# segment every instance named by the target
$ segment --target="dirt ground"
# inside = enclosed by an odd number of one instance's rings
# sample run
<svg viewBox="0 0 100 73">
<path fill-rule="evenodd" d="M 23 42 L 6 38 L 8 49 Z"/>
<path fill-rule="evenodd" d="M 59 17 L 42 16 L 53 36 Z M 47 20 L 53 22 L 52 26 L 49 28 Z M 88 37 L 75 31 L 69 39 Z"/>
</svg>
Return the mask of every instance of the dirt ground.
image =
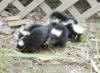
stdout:
<svg viewBox="0 0 100 73">
<path fill-rule="evenodd" d="M 14 28 L 13 34 L 9 35 L 0 34 L 0 54 L 4 54 L 2 55 L 0 55 L 0 73 L 96 73 L 95 67 L 91 65 L 91 58 L 96 64 L 97 68 L 100 68 L 100 57 L 95 58 L 97 57 L 96 56 L 100 54 L 100 23 L 97 18 L 96 21 L 95 21 L 91 19 L 88 19 L 92 21 L 81 22 L 81 25 L 85 28 L 85 32 L 83 36 L 81 37 L 83 37 L 82 41 L 77 43 L 73 43 L 69 41 L 66 43 L 66 47 L 64 48 L 57 48 L 45 49 L 41 49 L 37 54 L 49 54 L 61 56 L 65 56 L 69 58 L 68 59 L 64 59 L 48 58 L 29 58 L 11 57 L 6 55 L 6 54 L 11 53 L 20 53 L 16 47 L 16 41 L 19 28 Z M 76 60 L 78 59 L 79 61 Z M 73 58 L 70 58 L 71 57 Z"/>
<path fill-rule="evenodd" d="M 12 27 L 10 32 L 5 29 L 3 31 L 2 29 L 0 30 L 10 34 L 7 35 L 0 33 L 0 73 L 100 73 L 100 18 L 96 17 L 95 18 L 95 14 L 94 16 L 89 18 L 85 21 L 82 21 L 81 23 L 81 27 L 82 25 L 85 29 L 85 33 L 81 36 L 83 37 L 81 42 L 75 43 L 69 42 L 71 41 L 66 42 L 66 47 L 64 48 L 50 48 L 46 49 L 42 48 L 39 52 L 33 54 L 37 54 L 40 55 L 40 58 L 28 57 L 29 58 L 23 57 L 18 57 L 12 56 L 12 57 L 7 54 L 23 54 L 16 48 L 17 34 L 18 36 L 19 27 Z M 32 19 L 33 19 L 35 23 L 46 23 L 40 20 L 45 14 L 41 9 L 37 7 L 37 9 L 36 9 L 29 14 L 31 15 L 25 18 L 29 19 L 28 18 L 30 19 L 30 16 L 33 15 Z M 80 12 L 81 12 L 85 11 L 88 7 L 87 5 L 82 6 L 83 2 L 80 4 L 79 8 L 78 8 Z M 17 12 L 14 7 L 12 7 L 10 13 L 11 13 L 15 15 Z M 51 58 L 50 55 L 57 56 L 62 56 L 65 58 L 59 58 L 55 57 Z M 51 8 L 55 7 L 55 4 L 52 3 Z M 48 58 L 47 56 L 43 57 L 41 57 L 41 53 L 43 55 L 48 55 Z M 85 10 L 81 10 L 82 7 Z M 59 5 L 59 2 L 56 4 Z M 76 7 L 78 7 L 77 4 Z M 68 11 L 64 12 L 67 13 L 67 12 Z M 9 10 L 9 5 L 8 8 Z M 10 30 L 9 27 L 8 29 Z M 24 1 L 26 0 L 22 0 Z M 85 6 L 85 8 L 83 7 Z"/>
</svg>

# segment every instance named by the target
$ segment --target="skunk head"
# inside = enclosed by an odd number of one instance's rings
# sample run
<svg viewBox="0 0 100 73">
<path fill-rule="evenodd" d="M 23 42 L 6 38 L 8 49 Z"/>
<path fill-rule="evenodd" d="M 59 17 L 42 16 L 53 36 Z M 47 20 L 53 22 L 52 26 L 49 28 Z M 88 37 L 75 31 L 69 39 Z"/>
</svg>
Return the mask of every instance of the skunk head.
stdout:
<svg viewBox="0 0 100 73">
<path fill-rule="evenodd" d="M 64 15 L 60 12 L 56 12 L 58 11 L 54 12 L 51 14 L 49 20 L 50 18 L 50 22 L 54 22 L 59 23 L 59 22 L 64 21 L 65 22 L 67 20 L 65 16 L 66 15 Z"/>
<path fill-rule="evenodd" d="M 67 25 L 66 24 L 66 28 L 68 28 L 69 32 L 69 39 L 73 42 L 81 41 L 80 40 L 81 35 L 84 33 L 84 28 L 82 27 L 78 24 L 75 24 L 71 23 Z"/>
</svg>

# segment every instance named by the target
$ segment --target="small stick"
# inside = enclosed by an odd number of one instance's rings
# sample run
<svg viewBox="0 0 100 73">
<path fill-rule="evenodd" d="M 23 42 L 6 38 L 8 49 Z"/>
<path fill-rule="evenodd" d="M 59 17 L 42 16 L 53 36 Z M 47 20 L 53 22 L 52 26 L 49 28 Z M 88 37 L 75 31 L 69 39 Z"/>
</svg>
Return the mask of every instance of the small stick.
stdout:
<svg viewBox="0 0 100 73">
<path fill-rule="evenodd" d="M 99 68 L 98 68 L 93 60 L 94 59 L 89 60 L 91 61 L 91 65 L 97 73 L 100 73 Z"/>
</svg>

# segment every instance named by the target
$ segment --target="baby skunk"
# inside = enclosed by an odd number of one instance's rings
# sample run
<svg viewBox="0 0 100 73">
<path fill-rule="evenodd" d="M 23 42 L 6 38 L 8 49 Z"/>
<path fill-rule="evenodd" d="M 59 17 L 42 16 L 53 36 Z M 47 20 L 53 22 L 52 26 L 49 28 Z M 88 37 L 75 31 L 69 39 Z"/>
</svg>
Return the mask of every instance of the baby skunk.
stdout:
<svg viewBox="0 0 100 73">
<path fill-rule="evenodd" d="M 26 48 L 30 50 L 36 50 L 42 46 L 43 45 L 48 45 L 59 46 L 57 45 L 61 46 L 65 46 L 63 45 L 67 42 L 68 38 L 69 32 L 66 28 L 65 26 L 55 23 L 51 23 L 51 24 L 46 26 L 44 25 L 38 25 L 40 24 L 36 25 L 37 24 L 30 26 L 32 27 L 26 28 L 28 29 L 23 28 L 23 31 L 22 28 L 21 29 L 22 31 L 21 32 L 20 30 L 19 39 L 17 45 L 17 47 L 21 49 L 23 48 L 27 49 Z M 26 34 L 27 33 L 29 34 Z"/>
<path fill-rule="evenodd" d="M 51 21 L 49 22 L 55 22 L 61 24 L 62 24 L 68 28 L 69 32 L 69 37 L 68 38 L 73 42 L 75 42 L 80 41 L 80 37 L 84 32 L 84 31 L 83 27 L 80 26 L 78 21 L 75 19 L 65 15 L 59 12 L 53 12 L 50 16 L 49 20 L 50 18 Z"/>
</svg>

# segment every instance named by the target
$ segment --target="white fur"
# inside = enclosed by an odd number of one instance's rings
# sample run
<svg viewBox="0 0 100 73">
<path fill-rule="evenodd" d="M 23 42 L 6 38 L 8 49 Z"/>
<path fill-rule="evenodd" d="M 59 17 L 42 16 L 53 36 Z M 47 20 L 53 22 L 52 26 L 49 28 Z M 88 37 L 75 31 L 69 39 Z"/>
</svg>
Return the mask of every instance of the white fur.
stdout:
<svg viewBox="0 0 100 73">
<path fill-rule="evenodd" d="M 76 35 L 75 37 L 75 41 L 76 39 L 78 35 Z"/>
<path fill-rule="evenodd" d="M 43 44 L 45 45 L 49 43 L 50 39 L 50 38 Z"/>
<path fill-rule="evenodd" d="M 69 24 L 72 24 L 72 27 L 75 32 L 80 34 L 84 33 L 84 29 L 79 25 L 79 21 L 78 24 L 74 24 L 74 21 L 70 19 L 71 20 L 69 20 L 66 22 L 62 22 L 65 26 Z"/>
<path fill-rule="evenodd" d="M 72 27 L 75 32 L 80 34 L 84 33 L 84 28 L 79 25 L 73 24 Z"/>
<path fill-rule="evenodd" d="M 74 24 L 74 21 L 70 19 L 71 20 L 69 20 L 66 22 L 62 22 L 62 24 L 66 26 L 66 25 L 70 24 Z"/>
<path fill-rule="evenodd" d="M 20 29 L 20 33 L 24 35 L 30 35 L 30 32 L 24 30 L 24 27 L 21 27 Z"/>
<path fill-rule="evenodd" d="M 18 43 L 19 46 L 24 46 L 24 44 L 23 40 L 19 40 Z"/>
<path fill-rule="evenodd" d="M 57 36 L 58 38 L 62 33 L 62 31 L 54 28 L 51 30 L 51 33 Z"/>
</svg>

